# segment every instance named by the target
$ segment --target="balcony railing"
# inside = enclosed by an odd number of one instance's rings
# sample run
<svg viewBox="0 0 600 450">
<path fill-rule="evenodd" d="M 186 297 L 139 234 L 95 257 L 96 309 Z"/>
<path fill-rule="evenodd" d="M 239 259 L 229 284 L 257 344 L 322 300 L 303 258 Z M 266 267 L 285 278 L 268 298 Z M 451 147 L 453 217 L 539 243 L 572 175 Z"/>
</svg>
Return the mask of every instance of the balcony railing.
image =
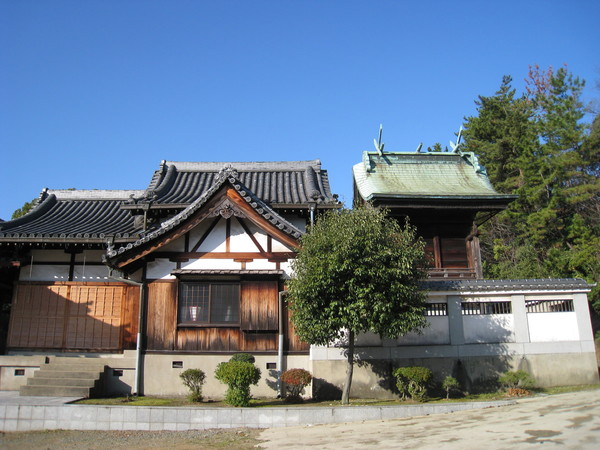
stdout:
<svg viewBox="0 0 600 450">
<path fill-rule="evenodd" d="M 450 279 L 460 278 L 473 279 L 477 278 L 475 270 L 470 268 L 429 268 L 428 271 L 428 277 L 433 279 L 446 278 L 452 278 Z"/>
</svg>

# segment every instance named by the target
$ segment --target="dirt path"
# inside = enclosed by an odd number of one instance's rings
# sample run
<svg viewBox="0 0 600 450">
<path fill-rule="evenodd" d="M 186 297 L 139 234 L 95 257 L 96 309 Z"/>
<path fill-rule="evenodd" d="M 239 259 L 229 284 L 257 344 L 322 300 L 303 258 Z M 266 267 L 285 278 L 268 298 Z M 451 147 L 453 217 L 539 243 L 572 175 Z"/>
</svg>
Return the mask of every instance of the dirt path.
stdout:
<svg viewBox="0 0 600 450">
<path fill-rule="evenodd" d="M 236 429 L 232 430 L 212 430 L 173 432 L 167 431 L 154 432 L 148 431 L 65 431 L 67 430 L 4 433 L 0 433 L 0 449 L 20 450 L 47 449 L 146 449 L 150 448 L 167 449 L 221 449 L 225 448 L 240 449 L 254 449 L 258 441 L 254 438 L 261 431 L 257 429 Z"/>
<path fill-rule="evenodd" d="M 518 404 L 504 407 L 412 418 L 370 422 L 267 429 L 257 437 L 263 441 L 261 447 L 271 449 L 288 449 L 314 447 L 324 449 L 401 448 L 436 449 L 494 449 L 521 448 L 531 444 L 542 444 L 581 449 L 600 449 L 600 391 L 595 390 L 520 400 Z"/>
</svg>

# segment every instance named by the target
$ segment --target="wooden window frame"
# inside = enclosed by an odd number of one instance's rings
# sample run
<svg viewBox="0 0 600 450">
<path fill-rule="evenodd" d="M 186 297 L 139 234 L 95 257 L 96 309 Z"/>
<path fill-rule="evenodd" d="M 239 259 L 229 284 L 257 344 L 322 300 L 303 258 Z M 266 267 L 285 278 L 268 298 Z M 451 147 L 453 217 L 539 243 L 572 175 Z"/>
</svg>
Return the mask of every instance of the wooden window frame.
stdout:
<svg viewBox="0 0 600 450">
<path fill-rule="evenodd" d="M 241 292 L 242 294 L 241 282 L 225 280 L 221 281 L 217 280 L 193 280 L 187 279 L 179 281 L 177 291 L 177 325 L 179 328 L 208 327 L 224 327 L 237 328 L 241 327 Z M 183 289 L 191 285 L 208 285 L 208 307 L 207 320 L 200 320 L 196 321 L 184 320 L 181 319 L 182 312 L 181 308 L 185 305 L 180 304 L 184 301 L 183 294 Z M 233 302 L 237 307 L 237 320 L 229 322 L 216 321 L 212 322 L 211 316 L 214 298 L 213 297 L 213 286 L 223 286 L 224 285 L 233 286 L 237 287 L 237 302 Z"/>
</svg>

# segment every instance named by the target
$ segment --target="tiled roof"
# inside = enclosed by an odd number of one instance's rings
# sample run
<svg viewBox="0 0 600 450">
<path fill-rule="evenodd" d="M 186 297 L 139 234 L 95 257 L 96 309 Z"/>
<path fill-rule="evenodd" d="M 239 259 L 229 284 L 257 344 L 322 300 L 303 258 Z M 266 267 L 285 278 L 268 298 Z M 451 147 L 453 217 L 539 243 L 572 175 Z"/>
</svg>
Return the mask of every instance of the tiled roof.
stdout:
<svg viewBox="0 0 600 450">
<path fill-rule="evenodd" d="M 354 179 L 361 197 L 368 201 L 378 197 L 416 199 L 489 199 L 510 201 L 516 197 L 510 195 L 500 194 L 494 190 L 483 167 L 479 165 L 477 157 L 471 153 L 391 153 L 363 152 L 363 161 L 353 167 Z"/>
<path fill-rule="evenodd" d="M 17 219 L 0 223 L 0 241 L 61 242 L 76 240 L 103 243 L 108 236 L 126 240 L 137 237 L 140 230 L 134 226 L 134 220 L 130 212 L 121 209 L 121 204 L 132 196 L 139 196 L 144 191 L 124 190 L 113 191 L 101 190 L 49 190 L 45 189 L 41 194 L 37 204 L 32 210 L 25 215 Z"/>
<path fill-rule="evenodd" d="M 277 228 L 295 239 L 297 239 L 304 233 L 278 214 L 268 205 L 251 192 L 240 180 L 237 171 L 232 167 L 224 167 L 217 175 L 211 187 L 204 192 L 201 197 L 197 199 L 182 211 L 168 220 L 162 223 L 159 228 L 150 232 L 141 238 L 134 242 L 118 248 L 109 248 L 106 255 L 110 258 L 116 257 L 137 247 L 139 247 L 165 234 L 182 223 L 203 206 L 207 203 L 214 193 L 218 191 L 225 183 L 230 183 L 248 204 L 259 214 Z"/>
<path fill-rule="evenodd" d="M 137 200 L 152 199 L 152 205 L 188 205 L 204 194 L 213 185 L 220 170 L 227 165 L 233 167 L 238 173 L 239 181 L 257 196 L 273 207 L 292 206 L 306 206 L 309 201 L 315 201 L 320 205 L 338 206 L 338 200 L 331 194 L 327 171 L 322 169 L 320 159 L 310 161 L 270 162 L 181 162 L 163 161 L 159 169 L 154 174 L 145 195 Z"/>
<path fill-rule="evenodd" d="M 173 275 L 273 275 L 280 276 L 286 273 L 282 270 L 257 269 L 253 270 L 219 269 L 177 269 L 172 272 Z"/>
<path fill-rule="evenodd" d="M 575 290 L 588 291 L 594 286 L 581 279 L 532 279 L 510 280 L 492 280 L 470 279 L 458 279 L 454 280 L 429 280 L 422 283 L 423 288 L 429 291 L 451 291 L 474 292 L 507 291 L 519 291 L 523 292 L 532 291 L 565 290 Z"/>
</svg>

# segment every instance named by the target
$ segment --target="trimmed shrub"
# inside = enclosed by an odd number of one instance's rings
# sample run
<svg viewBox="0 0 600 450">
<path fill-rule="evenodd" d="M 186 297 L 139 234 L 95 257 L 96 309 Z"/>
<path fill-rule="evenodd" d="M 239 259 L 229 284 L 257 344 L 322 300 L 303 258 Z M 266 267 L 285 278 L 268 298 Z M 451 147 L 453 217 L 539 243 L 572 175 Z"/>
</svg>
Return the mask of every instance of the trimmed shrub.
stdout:
<svg viewBox="0 0 600 450">
<path fill-rule="evenodd" d="M 250 385 L 257 385 L 261 375 L 261 371 L 250 362 L 240 361 L 231 361 L 219 363 L 215 371 L 215 378 L 228 386 L 225 398 L 225 402 L 233 406 L 248 406 L 251 398 L 250 391 Z"/>
<path fill-rule="evenodd" d="M 527 372 L 523 370 L 518 370 L 516 371 L 509 371 L 505 373 L 499 377 L 499 382 L 503 388 L 507 389 L 514 388 L 532 388 L 535 384 L 535 379 Z"/>
<path fill-rule="evenodd" d="M 411 399 L 421 402 L 425 401 L 427 397 L 427 386 L 432 377 L 432 373 L 430 369 L 418 366 L 412 367 L 402 367 L 395 370 L 393 374 L 396 379 L 396 385 L 400 393 L 403 400 L 407 399 L 409 395 Z"/>
<path fill-rule="evenodd" d="M 530 391 L 525 389 L 519 388 L 509 388 L 507 391 L 507 396 L 512 397 L 521 397 L 528 396 L 532 393 Z"/>
<path fill-rule="evenodd" d="M 294 368 L 296 369 L 290 369 L 282 373 L 281 380 L 285 385 L 287 392 L 286 401 L 293 402 L 301 402 L 302 400 L 301 395 L 305 388 L 312 380 L 312 376 L 308 370 Z"/>
<path fill-rule="evenodd" d="M 253 364 L 255 363 L 255 358 L 253 355 L 246 353 L 237 353 L 232 356 L 229 361 L 236 361 L 247 362 Z"/>
<path fill-rule="evenodd" d="M 451 376 L 446 376 L 442 383 L 442 387 L 446 393 L 446 399 L 450 399 L 450 393 L 453 392 L 459 392 L 460 390 L 460 384 L 457 379 Z"/>
<path fill-rule="evenodd" d="M 190 390 L 190 394 L 188 395 L 188 399 L 193 402 L 199 402 L 203 400 L 202 391 L 202 387 L 205 381 L 205 374 L 202 370 L 198 369 L 187 369 L 179 375 L 182 380 L 183 384 Z"/>
</svg>

